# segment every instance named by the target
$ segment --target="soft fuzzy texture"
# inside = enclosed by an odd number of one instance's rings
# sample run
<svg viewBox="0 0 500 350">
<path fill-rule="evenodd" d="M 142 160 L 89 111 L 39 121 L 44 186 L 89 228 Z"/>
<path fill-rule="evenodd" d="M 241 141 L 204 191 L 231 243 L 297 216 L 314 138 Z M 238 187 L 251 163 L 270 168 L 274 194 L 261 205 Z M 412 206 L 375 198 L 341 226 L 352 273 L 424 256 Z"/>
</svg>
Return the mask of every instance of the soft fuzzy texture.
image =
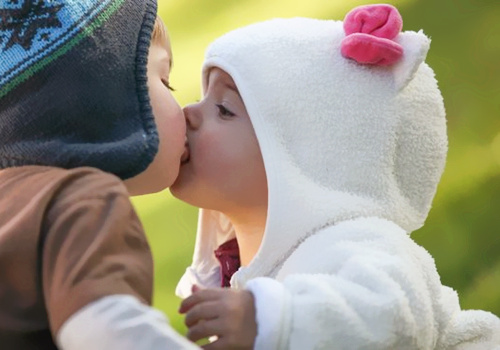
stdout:
<svg viewBox="0 0 500 350">
<path fill-rule="evenodd" d="M 70 0 L 26 1 L 2 1 L 0 5 L 0 168 L 28 165 L 41 165 L 68 168 L 91 166 L 116 175 L 124 179 L 135 176 L 145 170 L 156 154 L 158 146 L 158 135 L 149 101 L 146 70 L 150 39 L 156 17 L 157 4 L 155 0 Z"/>
<path fill-rule="evenodd" d="M 249 288 L 255 294 L 258 326 L 256 349 L 467 349 L 477 346 L 486 349 L 495 349 L 500 331 L 500 320 L 490 313 L 479 311 L 461 311 L 456 293 L 442 285 L 433 260 L 428 253 L 410 239 L 409 233 L 424 225 L 444 167 L 447 150 L 446 122 L 443 101 L 432 70 L 424 61 L 431 41 L 421 32 L 402 32 L 393 39 L 403 48 L 403 56 L 394 65 L 382 66 L 362 65 L 341 55 L 341 44 L 345 36 L 342 22 L 301 18 L 266 21 L 233 31 L 216 40 L 207 51 L 202 78 L 205 89 L 210 68 L 219 67 L 231 75 L 242 97 L 253 124 L 262 152 L 267 174 L 269 193 L 268 216 L 263 241 L 257 254 L 248 266 L 240 269 L 231 280 L 232 288 Z M 201 209 L 193 263 L 181 280 L 177 290 L 180 296 L 190 295 L 190 285 L 218 286 L 220 269 L 213 253 L 218 246 L 234 236 L 234 229 L 222 213 Z"/>
<path fill-rule="evenodd" d="M 151 350 L 202 350 L 196 344 L 192 343 L 175 331 L 169 324 L 163 313 L 144 304 L 132 296 L 118 294 L 102 298 L 86 306 L 73 315 L 63 326 L 57 337 L 57 343 L 60 349 L 69 350 L 109 350 L 113 349 L 128 350 L 146 349 Z"/>
</svg>

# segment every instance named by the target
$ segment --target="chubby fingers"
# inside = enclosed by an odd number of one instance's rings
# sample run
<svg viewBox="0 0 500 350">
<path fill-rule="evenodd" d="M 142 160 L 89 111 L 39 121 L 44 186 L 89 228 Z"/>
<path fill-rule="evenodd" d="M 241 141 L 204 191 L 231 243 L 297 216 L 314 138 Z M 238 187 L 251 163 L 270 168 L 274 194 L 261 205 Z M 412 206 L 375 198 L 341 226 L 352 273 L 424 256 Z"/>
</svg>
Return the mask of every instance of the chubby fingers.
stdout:
<svg viewBox="0 0 500 350">
<path fill-rule="evenodd" d="M 236 334 L 232 333 L 224 336 L 219 337 L 214 341 L 210 343 L 204 345 L 201 347 L 205 350 L 224 350 L 231 349 L 236 350 L 234 349 L 243 350 L 254 350 L 254 338 L 245 338 L 243 334 Z"/>
<path fill-rule="evenodd" d="M 221 294 L 221 290 L 213 289 L 200 289 L 190 296 L 182 301 L 179 309 L 179 313 L 183 314 L 188 312 L 192 308 L 196 305 L 200 303 L 212 300 L 217 300 Z"/>
<path fill-rule="evenodd" d="M 235 347 L 226 337 L 224 338 L 220 338 L 212 342 L 204 345 L 201 347 L 205 350 L 209 350 L 238 349 L 245 349 L 242 347 Z M 251 347 L 247 349 L 252 349 L 252 347 Z"/>
<path fill-rule="evenodd" d="M 193 342 L 213 336 L 219 336 L 225 330 L 223 322 L 221 319 L 216 318 L 211 320 L 203 320 L 197 323 L 193 326 L 189 328 L 186 337 Z"/>
<path fill-rule="evenodd" d="M 185 321 L 185 325 L 190 328 L 200 321 L 203 320 L 210 320 L 215 319 L 219 316 L 221 311 L 220 306 L 218 302 L 210 301 L 202 302 L 193 306 L 186 314 Z"/>
</svg>

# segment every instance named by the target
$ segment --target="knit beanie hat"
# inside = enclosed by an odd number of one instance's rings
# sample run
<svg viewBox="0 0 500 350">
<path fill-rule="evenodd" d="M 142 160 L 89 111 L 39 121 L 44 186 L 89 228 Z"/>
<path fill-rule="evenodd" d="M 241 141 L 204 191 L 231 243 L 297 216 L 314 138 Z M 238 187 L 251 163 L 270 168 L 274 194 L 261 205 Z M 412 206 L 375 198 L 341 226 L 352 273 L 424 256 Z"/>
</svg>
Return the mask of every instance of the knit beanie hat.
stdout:
<svg viewBox="0 0 500 350">
<path fill-rule="evenodd" d="M 446 120 L 442 97 L 432 70 L 425 62 L 431 40 L 422 32 L 402 31 L 402 19 L 397 9 L 390 5 L 381 4 L 356 7 L 341 21 L 300 18 L 274 19 L 239 28 L 220 37 L 208 47 L 202 73 L 203 87 L 207 89 L 209 72 L 212 67 L 219 67 L 231 75 L 250 115 L 265 163 L 269 192 L 269 210 L 273 210 L 274 200 L 286 198 L 286 203 L 300 203 L 301 207 L 292 214 L 300 217 L 301 210 L 318 218 L 309 220 L 319 225 L 362 216 L 377 216 L 391 220 L 410 232 L 422 226 L 429 210 L 444 168 L 447 150 Z M 294 193 L 301 193 L 300 201 L 293 199 Z M 294 218 L 281 219 L 280 223 Z M 305 226 L 303 231 L 313 229 Z"/>
<path fill-rule="evenodd" d="M 158 136 L 149 100 L 146 71 L 148 52 L 157 9 L 157 0 L 1 0 L 0 5 L 0 168 L 28 165 L 41 165 L 68 168 L 91 166 L 116 175 L 124 179 L 137 175 L 147 168 L 157 152 Z"/>
</svg>

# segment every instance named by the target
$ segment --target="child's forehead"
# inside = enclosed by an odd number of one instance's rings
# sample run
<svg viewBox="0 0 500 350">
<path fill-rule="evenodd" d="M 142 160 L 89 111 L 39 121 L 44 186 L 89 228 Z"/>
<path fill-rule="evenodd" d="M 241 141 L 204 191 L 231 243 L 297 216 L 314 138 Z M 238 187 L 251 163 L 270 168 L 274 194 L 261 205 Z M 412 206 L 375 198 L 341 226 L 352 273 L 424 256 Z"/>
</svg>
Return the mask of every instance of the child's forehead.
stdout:
<svg viewBox="0 0 500 350">
<path fill-rule="evenodd" d="M 171 45 L 170 40 L 167 35 L 165 42 L 162 42 L 161 45 L 167 53 L 169 58 L 170 63 L 169 63 L 171 68 L 173 64 L 173 53 Z"/>
<path fill-rule="evenodd" d="M 158 45 L 163 48 L 168 52 L 170 57 L 172 58 L 172 50 L 170 38 L 168 31 L 166 27 L 160 17 L 157 17 L 152 34 L 151 41 L 151 45 Z"/>
<path fill-rule="evenodd" d="M 152 40 L 149 50 L 149 59 L 152 62 L 156 62 L 162 64 L 162 65 L 167 64 L 169 68 L 172 68 L 173 62 L 172 50 L 169 41 L 163 40 Z"/>
<path fill-rule="evenodd" d="M 208 86 L 224 87 L 235 92 L 239 95 L 238 89 L 231 75 L 224 70 L 218 67 L 211 67 L 208 71 Z"/>
</svg>

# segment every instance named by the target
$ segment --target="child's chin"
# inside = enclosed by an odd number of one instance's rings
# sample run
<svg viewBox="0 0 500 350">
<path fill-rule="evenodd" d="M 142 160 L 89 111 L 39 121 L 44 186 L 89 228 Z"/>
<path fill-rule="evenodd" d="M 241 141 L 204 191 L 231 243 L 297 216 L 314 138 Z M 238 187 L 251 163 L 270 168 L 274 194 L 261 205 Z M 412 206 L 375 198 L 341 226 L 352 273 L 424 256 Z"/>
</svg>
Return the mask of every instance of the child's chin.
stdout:
<svg viewBox="0 0 500 350">
<path fill-rule="evenodd" d="M 194 196 L 196 199 L 196 194 L 193 194 L 193 186 L 189 184 L 181 169 L 179 175 L 172 185 L 169 188 L 169 190 L 173 197 L 174 197 L 191 205 L 197 206 L 193 198 Z"/>
</svg>

